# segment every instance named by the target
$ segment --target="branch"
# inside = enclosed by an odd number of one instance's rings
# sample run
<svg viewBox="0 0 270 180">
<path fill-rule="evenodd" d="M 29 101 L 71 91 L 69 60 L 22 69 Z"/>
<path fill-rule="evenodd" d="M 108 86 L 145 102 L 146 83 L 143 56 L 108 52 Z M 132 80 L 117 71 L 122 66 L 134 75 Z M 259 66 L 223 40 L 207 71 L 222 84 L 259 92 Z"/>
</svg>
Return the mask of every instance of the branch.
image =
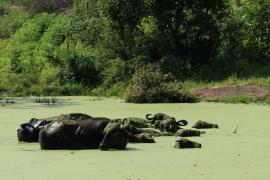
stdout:
<svg viewBox="0 0 270 180">
<path fill-rule="evenodd" d="M 237 126 L 233 132 L 230 134 L 226 136 L 230 136 L 234 134 L 237 134 L 238 130 L 238 124 Z"/>
</svg>

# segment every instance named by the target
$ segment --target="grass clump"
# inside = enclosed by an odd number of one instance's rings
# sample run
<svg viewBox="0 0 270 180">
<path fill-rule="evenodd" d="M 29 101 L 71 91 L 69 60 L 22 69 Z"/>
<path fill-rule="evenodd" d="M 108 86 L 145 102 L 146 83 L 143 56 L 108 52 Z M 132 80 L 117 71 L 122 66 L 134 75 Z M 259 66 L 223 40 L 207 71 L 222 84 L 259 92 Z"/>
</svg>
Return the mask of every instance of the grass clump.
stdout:
<svg viewBox="0 0 270 180">
<path fill-rule="evenodd" d="M 228 96 L 220 100 L 216 100 L 219 102 L 229 103 L 234 104 L 242 103 L 245 104 L 249 104 L 255 101 L 251 98 L 253 97 L 247 96 Z"/>
<path fill-rule="evenodd" d="M 155 65 L 150 65 L 144 68 L 143 68 L 136 73 L 133 77 L 131 82 L 125 91 L 123 97 L 126 102 L 131 103 L 165 103 L 188 102 L 196 102 L 198 99 L 187 90 L 183 87 L 182 83 L 176 81 L 175 77 L 170 73 L 166 74 L 162 72 L 159 66 Z"/>
</svg>

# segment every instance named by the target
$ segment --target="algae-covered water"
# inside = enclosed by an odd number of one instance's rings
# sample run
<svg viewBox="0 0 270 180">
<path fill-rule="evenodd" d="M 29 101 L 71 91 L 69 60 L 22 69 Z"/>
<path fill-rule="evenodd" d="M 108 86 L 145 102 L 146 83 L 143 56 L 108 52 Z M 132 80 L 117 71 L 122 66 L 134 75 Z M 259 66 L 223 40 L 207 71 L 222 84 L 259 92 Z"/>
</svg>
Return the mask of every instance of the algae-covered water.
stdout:
<svg viewBox="0 0 270 180">
<path fill-rule="evenodd" d="M 52 106 L 19 100 L 14 104 L 0 106 L 0 179 L 7 180 L 13 179 L 26 180 L 36 179 L 53 180 L 85 180 L 108 180 L 148 180 L 152 179 L 169 180 L 181 179 L 190 180 L 198 179 L 217 180 L 245 180 L 249 179 L 256 180 L 267 180 L 270 176 L 270 106 L 256 105 L 234 105 L 209 103 L 187 104 L 148 104 L 142 105 L 126 104 L 117 99 L 106 99 L 95 101 L 89 97 L 75 97 L 73 98 L 61 98 L 56 105 Z M 176 117 L 187 119 L 190 126 L 199 119 L 220 124 L 220 129 L 209 130 L 201 137 L 189 138 L 202 144 L 203 149 L 190 149 L 182 150 L 173 148 L 176 137 L 162 137 L 156 138 L 156 144 L 128 144 L 126 151 L 108 151 L 90 150 L 72 151 L 68 150 L 50 151 L 41 150 L 38 144 L 17 143 L 16 131 L 20 123 L 27 121 L 32 117 L 43 118 L 71 112 L 80 112 L 89 114 L 93 116 L 103 116 L 112 118 L 133 116 L 144 117 L 146 113 L 164 112 Z M 237 126 L 238 130 L 236 134 L 230 135 Z"/>
</svg>

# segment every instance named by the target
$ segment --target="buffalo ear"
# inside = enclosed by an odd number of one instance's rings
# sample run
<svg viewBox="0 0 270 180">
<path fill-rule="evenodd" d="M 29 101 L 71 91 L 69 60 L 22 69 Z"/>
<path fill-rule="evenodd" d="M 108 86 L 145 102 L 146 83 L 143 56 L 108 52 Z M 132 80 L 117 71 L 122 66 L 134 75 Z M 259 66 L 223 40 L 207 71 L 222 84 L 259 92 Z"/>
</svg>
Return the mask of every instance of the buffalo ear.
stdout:
<svg viewBox="0 0 270 180">
<path fill-rule="evenodd" d="M 32 123 L 39 120 L 40 119 L 35 118 L 31 118 L 29 121 L 29 123 Z"/>
</svg>

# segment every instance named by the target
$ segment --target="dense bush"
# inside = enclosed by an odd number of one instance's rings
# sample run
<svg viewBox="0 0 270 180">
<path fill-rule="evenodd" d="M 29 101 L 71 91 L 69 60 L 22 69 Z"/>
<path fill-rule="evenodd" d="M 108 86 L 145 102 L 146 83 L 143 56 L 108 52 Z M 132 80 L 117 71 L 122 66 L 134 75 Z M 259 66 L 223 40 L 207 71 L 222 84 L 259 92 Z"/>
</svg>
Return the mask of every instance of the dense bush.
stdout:
<svg viewBox="0 0 270 180">
<path fill-rule="evenodd" d="M 123 96 L 126 102 L 141 103 L 159 103 L 180 102 L 194 102 L 197 100 L 191 93 L 184 89 L 181 83 L 177 82 L 172 74 L 166 74 L 162 72 L 159 66 L 148 66 L 140 70 L 135 74 L 130 85 L 126 89 Z"/>
<path fill-rule="evenodd" d="M 47 1 L 41 0 L 18 0 L 18 2 L 17 3 L 21 5 L 27 9 L 31 11 L 36 13 L 47 12 L 61 12 L 72 6 L 72 4 L 73 0 L 45 0 Z"/>
<path fill-rule="evenodd" d="M 182 84 L 174 81 L 187 79 L 209 81 L 221 80 L 233 75 L 238 78 L 243 78 L 251 76 L 270 76 L 270 61 L 269 63 L 270 51 L 269 26 L 270 4 L 269 0 L 247 0 L 243 1 L 225 0 L 209 1 L 167 0 L 55 0 L 1 0 L 0 5 L 0 92 L 4 93 L 20 95 L 26 94 L 69 95 L 92 92 L 97 95 L 113 95 L 120 96 L 131 80 L 136 71 L 137 72 L 124 95 L 134 102 L 181 102 L 192 101 L 193 97 L 183 89 Z M 150 67 L 144 68 L 145 64 L 160 64 L 160 69 L 156 70 Z"/>
<path fill-rule="evenodd" d="M 0 2 L 0 16 L 2 16 L 8 13 L 8 11 L 7 4 L 4 2 Z"/>
<path fill-rule="evenodd" d="M 29 21 L 28 21 L 22 25 L 24 26 L 18 30 L 14 35 L 13 39 L 21 43 L 37 41 L 40 40 L 44 33 L 52 22 L 55 17 L 52 15 L 45 13 L 43 14 L 37 15 L 36 17 Z"/>
<path fill-rule="evenodd" d="M 77 82 L 85 86 L 92 87 L 90 86 L 94 87 L 96 84 L 98 80 L 97 72 L 95 66 L 93 59 L 92 57 L 82 55 L 74 54 L 69 56 L 66 62 L 66 71 L 68 74 L 67 78 L 72 82 L 74 83 Z"/>
<path fill-rule="evenodd" d="M 15 10 L 17 11 L 9 11 L 8 14 L 4 14 L 1 18 L 1 14 L 0 17 L 0 39 L 3 38 L 8 38 L 12 36 L 23 24 L 25 22 L 31 18 L 31 16 L 29 12 L 24 11 L 20 10 Z"/>
<path fill-rule="evenodd" d="M 68 19 L 62 16 L 58 16 L 52 23 L 51 22 L 48 28 L 44 33 L 42 39 L 43 43 L 48 43 L 55 46 L 60 46 L 65 40 L 67 36 L 69 30 L 68 25 Z"/>
</svg>

